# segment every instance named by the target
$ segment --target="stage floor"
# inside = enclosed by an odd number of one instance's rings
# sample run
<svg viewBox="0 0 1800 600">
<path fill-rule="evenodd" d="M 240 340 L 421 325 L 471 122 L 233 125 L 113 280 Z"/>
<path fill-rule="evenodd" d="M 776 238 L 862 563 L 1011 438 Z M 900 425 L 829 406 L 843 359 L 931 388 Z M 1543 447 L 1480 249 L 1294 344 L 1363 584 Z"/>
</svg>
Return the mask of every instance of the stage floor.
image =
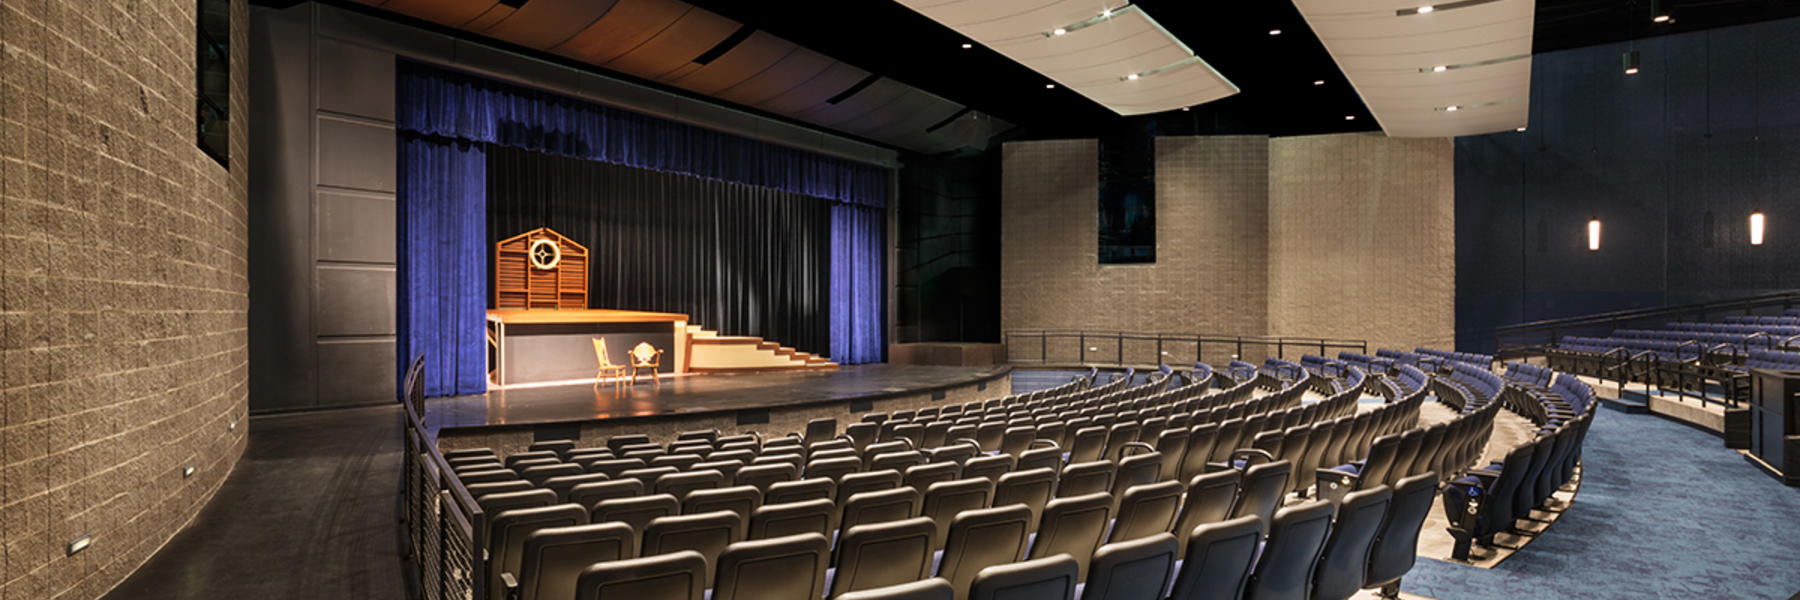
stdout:
<svg viewBox="0 0 1800 600">
<path fill-rule="evenodd" d="M 659 386 L 643 381 L 619 394 L 611 384 L 597 386 L 586 384 L 491 391 L 487 393 L 426 400 L 424 425 L 433 433 L 445 428 L 559 423 L 707 413 L 852 400 L 871 400 L 994 379 L 1010 371 L 1010 367 L 965 367 L 873 364 L 841 367 L 832 371 L 791 371 L 760 373 L 665 376 Z"/>
</svg>

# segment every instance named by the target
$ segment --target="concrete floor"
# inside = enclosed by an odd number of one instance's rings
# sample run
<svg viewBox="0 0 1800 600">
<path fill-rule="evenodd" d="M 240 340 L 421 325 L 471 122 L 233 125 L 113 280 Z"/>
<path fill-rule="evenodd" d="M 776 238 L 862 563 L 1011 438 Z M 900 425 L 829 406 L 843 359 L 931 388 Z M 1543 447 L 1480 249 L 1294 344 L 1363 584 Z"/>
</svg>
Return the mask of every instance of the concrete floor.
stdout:
<svg viewBox="0 0 1800 600">
<path fill-rule="evenodd" d="M 321 599 L 401 600 L 407 597 L 402 566 L 399 513 L 403 415 L 397 405 L 253 417 L 247 451 L 218 493 L 185 529 L 104 598 L 122 600 L 209 599 Z"/>
</svg>

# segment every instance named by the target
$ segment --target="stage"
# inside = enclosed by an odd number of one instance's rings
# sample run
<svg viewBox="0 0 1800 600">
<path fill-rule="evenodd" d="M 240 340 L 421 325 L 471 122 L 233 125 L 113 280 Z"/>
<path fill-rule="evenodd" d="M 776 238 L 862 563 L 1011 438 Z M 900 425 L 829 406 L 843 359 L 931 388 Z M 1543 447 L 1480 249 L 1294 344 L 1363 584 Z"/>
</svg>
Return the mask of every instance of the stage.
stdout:
<svg viewBox="0 0 1800 600">
<path fill-rule="evenodd" d="M 920 408 L 1001 397 L 1010 392 L 1011 367 L 960 367 L 883 364 L 845 366 L 835 370 L 673 375 L 664 374 L 657 385 L 645 380 L 618 393 L 613 385 L 584 384 L 490 391 L 486 394 L 427 399 L 424 422 L 445 449 L 489 446 L 502 453 L 522 450 L 536 439 L 575 438 L 582 445 L 596 445 L 617 433 L 644 433 L 663 443 L 681 431 L 716 428 L 728 434 L 754 430 L 769 436 L 801 431 L 807 419 L 837 417 L 841 428 L 866 413 Z"/>
</svg>

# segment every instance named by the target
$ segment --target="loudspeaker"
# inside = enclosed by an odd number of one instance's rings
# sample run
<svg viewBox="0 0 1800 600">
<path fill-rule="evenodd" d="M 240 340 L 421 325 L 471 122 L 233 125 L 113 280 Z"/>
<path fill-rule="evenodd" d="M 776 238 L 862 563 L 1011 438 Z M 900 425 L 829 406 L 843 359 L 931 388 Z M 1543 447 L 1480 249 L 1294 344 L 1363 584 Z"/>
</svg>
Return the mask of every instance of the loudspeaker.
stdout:
<svg viewBox="0 0 1800 600">
<path fill-rule="evenodd" d="M 1751 448 L 1751 429 L 1750 408 L 1732 408 L 1726 410 L 1724 416 L 1724 428 L 1723 435 L 1725 448 L 1746 450 Z"/>
</svg>

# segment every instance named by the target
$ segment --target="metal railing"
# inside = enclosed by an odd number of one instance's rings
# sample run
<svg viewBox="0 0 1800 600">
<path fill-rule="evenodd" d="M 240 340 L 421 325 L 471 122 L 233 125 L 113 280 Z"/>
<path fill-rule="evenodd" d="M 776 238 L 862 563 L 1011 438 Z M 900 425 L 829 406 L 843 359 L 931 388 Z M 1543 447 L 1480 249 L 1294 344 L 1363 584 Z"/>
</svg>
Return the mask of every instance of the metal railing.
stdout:
<svg viewBox="0 0 1800 600">
<path fill-rule="evenodd" d="M 1776 308 L 1785 309 L 1800 306 L 1800 289 L 1780 292 L 1682 305 L 1625 310 L 1530 322 L 1496 328 L 1493 333 L 1498 355 L 1515 356 L 1554 345 L 1562 337 L 1568 335 L 1586 335 L 1603 337 L 1620 328 L 1661 328 L 1668 320 L 1703 321 L 1731 314 L 1748 315 L 1760 309 Z"/>
<path fill-rule="evenodd" d="M 402 489 L 409 564 L 407 576 L 415 580 L 424 600 L 481 600 L 488 597 L 483 564 L 485 515 L 468 491 L 459 481 L 423 424 L 423 358 L 422 354 L 414 359 L 406 375 L 404 404 L 405 422 L 405 452 Z"/>
<path fill-rule="evenodd" d="M 1315 353 L 1321 356 L 1332 356 L 1327 352 L 1352 350 L 1366 354 L 1369 346 L 1365 340 L 1280 336 L 1261 336 L 1054 329 L 1016 329 L 1003 332 L 1004 351 L 1009 362 L 1039 364 L 1109 364 L 1123 365 L 1190 364 L 1198 361 L 1221 366 L 1231 360 L 1256 354 L 1288 360 L 1289 354 Z"/>
</svg>

